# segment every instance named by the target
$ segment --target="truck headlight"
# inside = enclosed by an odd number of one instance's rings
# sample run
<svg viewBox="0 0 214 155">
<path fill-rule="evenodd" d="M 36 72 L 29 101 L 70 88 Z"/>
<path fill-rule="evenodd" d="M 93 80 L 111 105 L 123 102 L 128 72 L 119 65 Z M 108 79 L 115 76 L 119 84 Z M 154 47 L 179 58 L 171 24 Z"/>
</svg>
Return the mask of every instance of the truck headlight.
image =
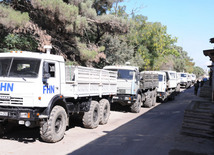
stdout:
<svg viewBox="0 0 214 155">
<path fill-rule="evenodd" d="M 19 115 L 20 118 L 30 118 L 30 113 L 28 112 L 29 113 L 25 112 L 21 112 Z"/>
</svg>

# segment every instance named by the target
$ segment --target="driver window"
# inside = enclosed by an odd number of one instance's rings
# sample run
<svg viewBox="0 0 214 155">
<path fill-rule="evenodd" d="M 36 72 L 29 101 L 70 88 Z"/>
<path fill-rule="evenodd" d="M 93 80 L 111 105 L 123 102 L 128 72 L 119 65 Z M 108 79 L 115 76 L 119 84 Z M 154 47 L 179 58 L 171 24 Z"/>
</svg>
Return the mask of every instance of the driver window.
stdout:
<svg viewBox="0 0 214 155">
<path fill-rule="evenodd" d="M 50 78 L 51 77 L 55 77 L 55 63 L 48 63 L 49 69 Z"/>
</svg>

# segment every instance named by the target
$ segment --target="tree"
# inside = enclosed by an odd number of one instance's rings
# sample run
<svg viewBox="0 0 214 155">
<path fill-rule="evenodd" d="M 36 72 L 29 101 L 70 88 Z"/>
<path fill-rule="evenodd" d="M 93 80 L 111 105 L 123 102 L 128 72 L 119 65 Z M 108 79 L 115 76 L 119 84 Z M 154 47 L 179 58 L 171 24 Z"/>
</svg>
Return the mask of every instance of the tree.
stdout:
<svg viewBox="0 0 214 155">
<path fill-rule="evenodd" d="M 135 53 L 139 53 L 142 57 L 144 61 L 144 66 L 140 66 L 143 68 L 147 70 L 149 70 L 157 68 L 155 65 L 155 61 L 160 57 L 166 56 L 171 54 L 175 55 L 179 54 L 176 52 L 178 51 L 173 48 L 173 44 L 176 42 L 176 38 L 172 38 L 170 34 L 169 36 L 166 31 L 166 26 L 163 26 L 159 23 L 155 23 L 147 22 L 147 17 L 145 17 L 141 15 L 137 15 L 137 16 L 133 15 L 132 20 L 133 20 L 131 29 L 129 34 L 127 35 L 130 46 L 131 45 L 134 47 Z"/>
<path fill-rule="evenodd" d="M 205 73 L 205 72 L 201 67 L 197 66 L 195 66 L 193 71 L 193 75 L 194 73 L 198 79 L 199 77 L 204 75 Z"/>
<path fill-rule="evenodd" d="M 4 30 L 4 36 L 2 40 L 10 33 L 13 33 L 24 36 L 22 35 L 30 36 L 38 41 L 38 51 L 44 51 L 43 46 L 46 44 L 52 44 L 53 48 L 53 53 L 58 53 L 62 55 L 67 59 L 78 62 L 78 64 L 85 65 L 91 65 L 93 61 L 96 63 L 99 58 L 106 58 L 103 54 L 104 47 L 100 46 L 102 39 L 106 34 L 119 35 L 127 33 L 129 29 L 129 24 L 126 19 L 109 14 L 106 14 L 106 12 L 116 1 L 109 0 L 98 3 L 100 1 L 82 0 L 77 0 L 73 1 L 69 0 L 36 0 L 32 1 L 26 0 L 4 0 L 4 3 L 0 5 L 2 11 L 0 11 L 0 19 L 4 18 L 4 21 L 0 20 L 0 26 L 3 26 Z M 25 22 L 20 23 L 14 19 L 11 18 L 11 21 L 17 26 L 9 27 L 6 26 L 12 24 L 5 24 L 5 21 L 10 21 L 10 16 L 6 16 L 8 9 L 12 12 L 23 12 L 18 14 L 22 18 L 27 20 L 20 20 Z M 2 42 L 1 41 L 1 45 L 4 46 Z"/>
</svg>

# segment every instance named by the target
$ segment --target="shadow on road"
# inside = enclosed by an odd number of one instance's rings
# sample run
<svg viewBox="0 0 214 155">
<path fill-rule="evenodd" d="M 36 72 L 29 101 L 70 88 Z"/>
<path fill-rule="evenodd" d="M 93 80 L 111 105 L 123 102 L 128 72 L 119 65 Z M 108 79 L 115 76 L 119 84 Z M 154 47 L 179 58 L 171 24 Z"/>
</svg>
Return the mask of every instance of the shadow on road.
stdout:
<svg viewBox="0 0 214 155">
<path fill-rule="evenodd" d="M 180 153 L 185 153 L 191 155 L 195 154 L 200 155 L 204 155 L 203 151 L 206 152 L 213 151 L 213 142 L 205 144 L 205 140 L 196 140 L 185 136 L 180 134 L 184 112 L 185 108 L 191 101 L 194 97 L 192 88 L 190 88 L 177 95 L 175 100 L 171 101 L 161 104 L 147 112 L 135 119 L 127 123 L 112 131 L 104 131 L 106 135 L 95 140 L 91 142 L 79 149 L 73 152 L 69 153 L 69 155 L 107 155 L 111 154 L 124 155 L 132 155 L 136 154 L 151 155 L 166 155 L 170 153 L 170 155 L 176 155 Z"/>
<path fill-rule="evenodd" d="M 40 128 L 28 128 L 24 126 L 15 126 L 9 133 L 5 133 L 5 134 L 1 136 L 1 139 L 7 139 L 16 141 L 24 143 L 32 143 L 36 141 L 36 140 L 40 140 L 39 129 Z"/>
<path fill-rule="evenodd" d="M 174 105 L 175 101 L 169 101 L 168 103 L 161 104 L 153 109 L 133 120 L 114 130 L 109 132 L 104 136 L 91 142 L 85 146 L 69 154 L 75 155 L 88 154 L 98 155 L 100 154 L 104 155 L 115 154 L 120 155 L 143 154 L 168 154 L 169 151 L 174 143 L 173 143 L 175 135 L 179 134 L 182 122 L 183 117 L 183 113 L 186 106 L 184 102 L 183 106 Z"/>
<path fill-rule="evenodd" d="M 38 141 L 45 142 L 41 139 L 40 135 L 40 131 L 39 127 L 32 128 L 24 127 L 26 126 L 21 126 L 15 125 L 9 132 L 5 133 L 2 135 L 0 135 L 0 139 L 6 139 L 16 141 L 23 143 L 32 143 L 38 140 Z M 76 116 L 71 117 L 69 127 L 66 129 L 68 130 L 73 128 L 77 126 L 82 127 L 83 127 L 81 116 L 82 118 L 82 115 L 77 115 L 79 116 L 74 115 Z"/>
</svg>

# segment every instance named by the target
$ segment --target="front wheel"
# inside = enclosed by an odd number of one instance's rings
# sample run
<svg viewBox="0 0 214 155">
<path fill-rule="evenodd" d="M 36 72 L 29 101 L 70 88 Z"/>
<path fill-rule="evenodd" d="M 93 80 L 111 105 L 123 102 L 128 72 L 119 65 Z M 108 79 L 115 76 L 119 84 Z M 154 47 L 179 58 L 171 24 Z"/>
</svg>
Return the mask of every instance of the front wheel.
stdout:
<svg viewBox="0 0 214 155">
<path fill-rule="evenodd" d="M 132 112 L 137 113 L 139 113 L 141 108 L 142 101 L 141 100 L 141 96 L 142 95 L 138 94 L 137 99 L 133 105 L 130 106 L 132 107 L 130 107 Z"/>
<path fill-rule="evenodd" d="M 60 106 L 55 106 L 52 110 L 49 118 L 45 123 L 40 126 L 40 135 L 41 137 L 44 141 L 53 143 L 61 140 L 64 136 L 65 131 L 66 129 L 66 125 L 67 115 L 64 108 Z"/>
</svg>

